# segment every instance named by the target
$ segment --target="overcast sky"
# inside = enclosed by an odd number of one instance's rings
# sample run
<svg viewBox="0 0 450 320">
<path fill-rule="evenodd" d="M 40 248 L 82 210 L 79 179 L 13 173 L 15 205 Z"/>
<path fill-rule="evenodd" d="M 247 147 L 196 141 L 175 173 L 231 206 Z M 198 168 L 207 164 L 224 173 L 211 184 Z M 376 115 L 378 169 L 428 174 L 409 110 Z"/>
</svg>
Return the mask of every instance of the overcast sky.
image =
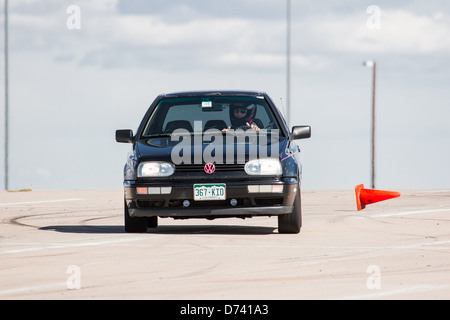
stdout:
<svg viewBox="0 0 450 320">
<path fill-rule="evenodd" d="M 136 129 L 147 108 L 158 94 L 172 91 L 223 89 L 266 90 L 281 110 L 286 107 L 286 1 L 274 0 L 208 0 L 172 1 L 152 0 L 14 0 L 9 2 L 10 189 L 30 188 L 34 189 L 121 188 L 123 165 L 131 145 L 115 143 L 114 130 L 121 128 Z M 307 189 L 352 189 L 361 182 L 370 187 L 370 141 L 372 68 L 363 67 L 363 60 L 377 60 L 378 72 L 377 84 L 376 185 L 378 189 L 450 189 L 450 2 L 446 0 L 387 1 L 333 0 L 313 1 L 291 0 L 292 29 L 291 98 L 290 125 L 312 125 L 312 139 L 300 141 L 303 162 L 303 187 Z M 4 129 L 4 63 L 1 59 L 1 133 L 0 186 L 4 187 Z M 0 44 L 3 53 L 3 31 Z M 3 0 L 1 16 L 3 29 Z"/>
</svg>

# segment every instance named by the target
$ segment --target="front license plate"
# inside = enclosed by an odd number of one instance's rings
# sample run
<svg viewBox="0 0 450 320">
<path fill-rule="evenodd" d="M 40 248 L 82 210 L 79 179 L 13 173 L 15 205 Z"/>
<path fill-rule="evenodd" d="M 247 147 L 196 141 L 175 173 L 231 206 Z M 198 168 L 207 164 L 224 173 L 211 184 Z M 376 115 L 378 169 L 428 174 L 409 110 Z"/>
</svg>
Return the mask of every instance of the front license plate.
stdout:
<svg viewBox="0 0 450 320">
<path fill-rule="evenodd" d="M 226 185 L 224 184 L 194 184 L 193 188 L 194 188 L 194 201 L 209 200 L 225 200 L 226 198 Z"/>
</svg>

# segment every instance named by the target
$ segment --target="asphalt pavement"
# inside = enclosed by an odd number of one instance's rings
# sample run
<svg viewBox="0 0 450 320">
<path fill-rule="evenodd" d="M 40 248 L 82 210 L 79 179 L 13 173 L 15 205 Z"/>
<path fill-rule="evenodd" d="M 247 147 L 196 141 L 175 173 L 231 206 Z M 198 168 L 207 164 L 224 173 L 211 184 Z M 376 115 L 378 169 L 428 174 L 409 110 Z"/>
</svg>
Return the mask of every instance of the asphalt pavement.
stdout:
<svg viewBox="0 0 450 320">
<path fill-rule="evenodd" d="M 0 191 L 0 299 L 104 299 L 197 300 L 212 299 L 291 300 L 314 299 L 332 300 L 339 299 L 450 299 L 450 190 L 400 190 L 401 197 L 368 205 L 363 211 L 357 211 L 354 190 L 302 190 L 303 227 L 300 234 L 278 234 L 276 217 L 256 217 L 248 219 L 227 218 L 212 220 L 187 220 L 159 219 L 159 227 L 142 234 L 126 234 L 123 225 L 123 190 L 75 190 L 12 192 Z"/>
</svg>

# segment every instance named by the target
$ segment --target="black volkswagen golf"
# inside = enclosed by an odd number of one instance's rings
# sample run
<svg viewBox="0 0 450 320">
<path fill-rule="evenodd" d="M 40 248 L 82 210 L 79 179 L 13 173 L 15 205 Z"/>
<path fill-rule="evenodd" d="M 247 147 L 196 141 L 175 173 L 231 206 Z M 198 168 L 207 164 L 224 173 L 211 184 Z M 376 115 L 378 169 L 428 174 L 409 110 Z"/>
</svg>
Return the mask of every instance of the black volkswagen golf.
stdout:
<svg viewBox="0 0 450 320">
<path fill-rule="evenodd" d="M 135 134 L 129 129 L 116 131 L 116 141 L 133 144 L 124 168 L 124 209 L 125 231 L 130 232 L 143 232 L 158 225 L 158 218 L 169 217 L 177 219 L 202 218 L 211 219 L 229 217 L 278 216 L 278 233 L 299 233 L 302 225 L 301 202 L 301 165 L 296 140 L 311 137 L 311 126 L 295 126 L 289 129 L 284 118 L 267 94 L 263 92 L 233 91 L 206 91 L 164 94 L 157 97 L 144 116 Z"/>
</svg>

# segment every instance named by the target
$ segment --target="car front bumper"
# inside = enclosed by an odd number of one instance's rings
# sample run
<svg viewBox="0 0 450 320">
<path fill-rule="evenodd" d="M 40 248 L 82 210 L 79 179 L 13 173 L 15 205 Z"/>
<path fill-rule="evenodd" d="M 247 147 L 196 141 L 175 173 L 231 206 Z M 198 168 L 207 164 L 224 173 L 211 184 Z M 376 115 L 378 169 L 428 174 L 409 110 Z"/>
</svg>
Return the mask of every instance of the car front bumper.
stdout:
<svg viewBox="0 0 450 320">
<path fill-rule="evenodd" d="M 151 182 L 125 181 L 124 186 L 126 204 L 130 217 L 170 217 L 178 219 L 197 218 L 204 218 L 211 219 L 223 217 L 238 217 L 267 216 L 288 214 L 292 212 L 294 200 L 299 184 L 297 178 L 284 178 L 286 179 L 247 181 L 227 181 L 226 186 L 226 200 L 194 201 L 193 182 Z M 256 185 L 283 185 L 283 192 L 250 192 L 248 187 Z M 170 193 L 164 194 L 141 194 L 136 191 L 140 188 L 159 188 L 167 190 L 170 188 Z"/>
</svg>

